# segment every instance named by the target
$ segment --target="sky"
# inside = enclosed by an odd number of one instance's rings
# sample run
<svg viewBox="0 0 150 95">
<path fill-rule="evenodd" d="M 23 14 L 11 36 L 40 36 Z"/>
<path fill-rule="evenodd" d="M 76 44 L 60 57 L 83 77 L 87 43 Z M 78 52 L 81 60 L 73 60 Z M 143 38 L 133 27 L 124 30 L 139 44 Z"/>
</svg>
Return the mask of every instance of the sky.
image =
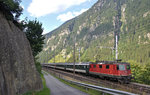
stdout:
<svg viewBox="0 0 150 95">
<path fill-rule="evenodd" d="M 45 34 L 57 28 L 61 25 L 66 21 L 75 17 L 86 11 L 94 5 L 98 0 L 22 0 L 21 5 L 24 8 L 23 13 L 20 17 L 21 20 L 24 20 L 27 16 L 28 20 L 33 20 L 37 19 L 38 21 L 42 23 L 43 30 L 44 28 L 43 34 Z"/>
</svg>

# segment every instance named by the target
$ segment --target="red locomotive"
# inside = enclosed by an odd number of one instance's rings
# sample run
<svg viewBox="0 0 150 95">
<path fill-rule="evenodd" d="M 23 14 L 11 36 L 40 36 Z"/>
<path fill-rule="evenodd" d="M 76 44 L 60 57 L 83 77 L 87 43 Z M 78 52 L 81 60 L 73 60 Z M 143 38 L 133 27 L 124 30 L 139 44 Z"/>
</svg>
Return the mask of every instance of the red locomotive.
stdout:
<svg viewBox="0 0 150 95">
<path fill-rule="evenodd" d="M 89 74 L 96 75 L 97 75 L 102 78 L 117 80 L 122 83 L 129 83 L 131 80 L 131 75 L 130 64 L 125 62 L 109 61 L 100 61 L 102 62 L 98 62 L 96 63 L 90 64 L 89 70 Z"/>
</svg>

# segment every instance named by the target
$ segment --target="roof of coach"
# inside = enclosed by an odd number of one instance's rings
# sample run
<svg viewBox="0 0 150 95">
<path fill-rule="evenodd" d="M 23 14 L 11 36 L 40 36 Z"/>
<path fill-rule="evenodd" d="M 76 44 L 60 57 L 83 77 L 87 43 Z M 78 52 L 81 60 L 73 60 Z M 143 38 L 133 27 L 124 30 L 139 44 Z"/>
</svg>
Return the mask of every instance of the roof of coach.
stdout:
<svg viewBox="0 0 150 95">
<path fill-rule="evenodd" d="M 74 63 L 47 63 L 50 65 L 74 65 Z M 79 63 L 75 63 L 75 65 L 88 65 L 92 63 L 89 62 L 83 62 Z"/>
</svg>

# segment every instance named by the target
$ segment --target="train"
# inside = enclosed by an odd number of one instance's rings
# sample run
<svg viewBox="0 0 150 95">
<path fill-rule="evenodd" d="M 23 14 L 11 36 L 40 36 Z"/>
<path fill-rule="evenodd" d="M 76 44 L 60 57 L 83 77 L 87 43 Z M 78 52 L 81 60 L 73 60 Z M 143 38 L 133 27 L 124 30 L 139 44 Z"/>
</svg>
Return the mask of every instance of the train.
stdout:
<svg viewBox="0 0 150 95">
<path fill-rule="evenodd" d="M 130 66 L 130 64 L 126 62 L 110 61 L 101 61 L 97 62 L 89 62 L 79 63 L 75 63 L 75 72 L 82 73 L 86 75 L 97 76 L 98 76 L 103 79 L 114 80 L 116 80 L 121 83 L 128 83 L 130 82 L 132 78 L 131 75 L 132 77 Z M 42 66 L 47 67 L 48 67 L 64 70 L 69 71 L 73 71 L 74 69 L 74 63 L 46 63 L 48 64 L 44 63 L 46 64 L 42 64 Z"/>
</svg>

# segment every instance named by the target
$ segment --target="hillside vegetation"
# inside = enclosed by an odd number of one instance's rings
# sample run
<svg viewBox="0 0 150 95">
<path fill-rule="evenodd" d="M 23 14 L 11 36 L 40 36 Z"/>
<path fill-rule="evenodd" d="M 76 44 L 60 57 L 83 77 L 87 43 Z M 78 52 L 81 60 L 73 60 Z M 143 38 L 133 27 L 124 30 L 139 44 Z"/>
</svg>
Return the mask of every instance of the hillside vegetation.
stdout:
<svg viewBox="0 0 150 95">
<path fill-rule="evenodd" d="M 44 36 L 46 36 L 45 43 L 43 51 L 39 54 L 40 60 L 40 62 L 44 63 L 45 62 L 53 62 L 54 60 L 54 54 L 55 56 L 55 61 L 58 62 L 65 62 L 65 58 L 67 62 L 73 62 L 73 45 L 75 41 L 76 49 L 76 59 L 77 63 L 79 61 L 78 56 L 79 54 L 78 49 L 81 48 L 81 61 L 85 61 L 108 60 L 114 60 L 115 56 L 111 49 L 105 48 L 100 48 L 100 46 L 111 47 L 115 47 L 114 42 L 114 33 L 118 33 L 119 35 L 119 59 L 123 59 L 123 61 L 133 60 L 142 64 L 146 64 L 146 63 L 150 62 L 150 26 L 150 4 L 149 0 L 114 0 L 99 0 L 94 6 L 87 11 L 79 16 L 66 22 L 61 26 L 49 33 Z M 76 39 L 76 41 L 73 40 Z"/>
<path fill-rule="evenodd" d="M 45 43 L 43 51 L 38 55 L 40 57 L 39 61 L 42 63 L 53 62 L 73 62 L 73 50 L 74 42 L 76 47 L 75 51 L 76 57 L 76 62 L 79 62 L 79 48 L 81 49 L 80 56 L 81 62 L 101 60 L 115 60 L 115 52 L 108 48 L 101 48 L 104 47 L 115 47 L 114 42 L 115 42 L 114 37 L 115 33 L 119 35 L 118 49 L 119 53 L 118 57 L 124 61 L 131 63 L 134 77 L 135 77 L 135 81 L 139 82 L 150 83 L 150 77 L 141 78 L 143 74 L 147 74 L 144 76 L 150 76 L 149 72 L 149 68 L 147 67 L 150 63 L 150 8 L 150 4 L 149 0 L 98 0 L 98 2 L 90 9 L 79 16 L 68 21 L 56 29 L 45 35 L 46 39 L 45 38 Z M 149 79 L 148 82 L 144 81 L 145 79 Z"/>
</svg>

